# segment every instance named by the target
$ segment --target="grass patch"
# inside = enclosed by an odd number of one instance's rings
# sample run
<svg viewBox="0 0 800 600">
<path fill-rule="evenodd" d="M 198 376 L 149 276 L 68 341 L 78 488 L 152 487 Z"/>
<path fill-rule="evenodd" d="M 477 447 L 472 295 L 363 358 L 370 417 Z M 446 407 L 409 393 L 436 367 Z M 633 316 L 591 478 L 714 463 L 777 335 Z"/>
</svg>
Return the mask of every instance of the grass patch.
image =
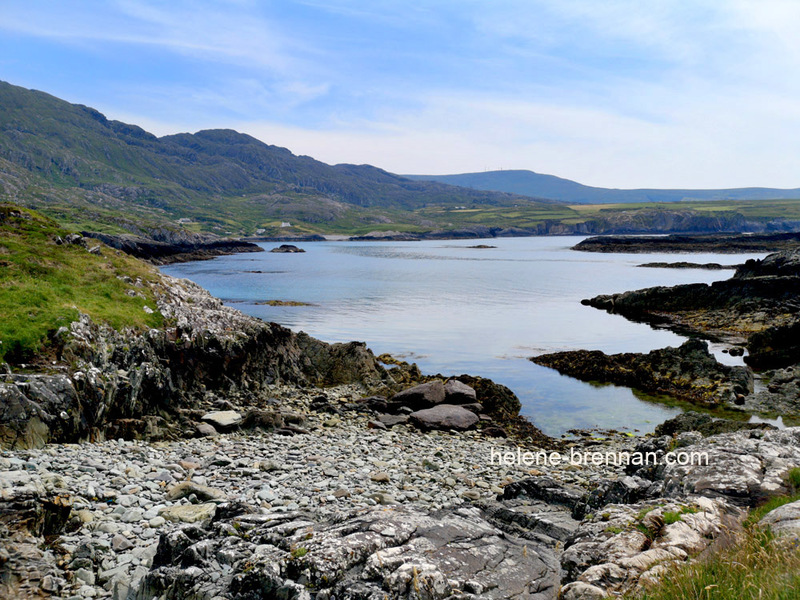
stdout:
<svg viewBox="0 0 800 600">
<path fill-rule="evenodd" d="M 785 538 L 781 539 L 765 527 L 760 527 L 758 523 L 765 514 L 783 505 L 800 499 L 800 467 L 787 472 L 786 482 L 792 493 L 770 499 L 761 506 L 753 509 L 745 520 L 743 530 L 731 534 L 731 539 L 720 547 L 694 560 L 675 566 L 656 583 L 624 597 L 630 600 L 797 600 L 800 596 L 800 549 L 797 539 Z M 688 512 L 696 512 L 695 507 L 688 506 L 678 512 L 664 513 L 665 523 L 675 522 Z"/>
<path fill-rule="evenodd" d="M 626 596 L 630 600 L 794 600 L 800 597 L 800 552 L 781 544 L 770 531 L 759 528 L 747 528 L 735 537 L 727 547 L 708 556 L 680 566 L 664 576 L 657 585 L 643 590 L 634 596 Z"/>
<path fill-rule="evenodd" d="M 156 269 L 140 261 L 104 246 L 96 240 L 88 240 L 88 247 L 101 246 L 100 254 L 92 254 L 83 245 L 57 244 L 56 239 L 68 234 L 54 222 L 33 211 L 5 203 L 0 205 L 0 315 L 0 359 L 13 363 L 28 362 L 47 347 L 57 329 L 77 319 L 79 312 L 89 314 L 95 321 L 107 323 L 115 328 L 132 327 L 140 329 L 162 326 L 163 318 L 157 311 L 149 315 L 143 307 L 155 308 L 155 299 L 149 285 L 158 281 L 160 277 Z M 137 288 L 122 280 L 123 276 L 141 280 L 143 285 Z"/>
</svg>

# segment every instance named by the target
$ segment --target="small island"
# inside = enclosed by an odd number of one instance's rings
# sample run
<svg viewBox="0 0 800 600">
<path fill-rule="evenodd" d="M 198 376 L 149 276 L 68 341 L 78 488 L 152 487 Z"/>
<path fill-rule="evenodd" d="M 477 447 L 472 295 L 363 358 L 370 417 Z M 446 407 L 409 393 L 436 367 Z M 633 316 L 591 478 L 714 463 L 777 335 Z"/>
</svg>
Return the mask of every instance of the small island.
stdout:
<svg viewBox="0 0 800 600">
<path fill-rule="evenodd" d="M 296 246 L 289 244 L 283 244 L 280 246 L 272 249 L 270 252 L 275 253 L 304 253 L 305 250 Z"/>
</svg>

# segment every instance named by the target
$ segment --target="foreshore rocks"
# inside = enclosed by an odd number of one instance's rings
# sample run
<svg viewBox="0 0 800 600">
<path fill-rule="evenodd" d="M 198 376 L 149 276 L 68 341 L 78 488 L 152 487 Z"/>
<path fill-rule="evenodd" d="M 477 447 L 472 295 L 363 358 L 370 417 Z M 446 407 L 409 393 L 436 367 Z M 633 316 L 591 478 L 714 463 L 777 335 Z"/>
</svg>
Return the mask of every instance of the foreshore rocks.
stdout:
<svg viewBox="0 0 800 600">
<path fill-rule="evenodd" d="M 588 238 L 575 245 L 573 249 L 582 251 L 610 253 L 686 253 L 691 252 L 724 253 L 742 253 L 771 252 L 787 250 L 791 251 L 800 246 L 800 232 L 754 233 L 728 233 L 721 229 L 720 233 L 698 234 L 673 234 L 665 236 L 620 236 L 608 235 Z"/>
<path fill-rule="evenodd" d="M 667 348 L 654 350 L 647 354 L 629 353 L 609 355 L 599 351 L 576 350 L 542 355 L 529 359 L 537 364 L 555 369 L 561 373 L 586 381 L 596 381 L 627 386 L 655 394 L 666 394 L 706 407 L 736 405 L 738 397 L 742 398 L 753 390 L 752 376 L 746 368 L 722 365 L 710 354 L 706 343 L 699 340 L 689 340 L 677 348 Z"/>
<path fill-rule="evenodd" d="M 193 283 L 164 276 L 157 307 L 170 324 L 164 329 L 143 332 L 117 331 L 105 325 L 99 325 L 84 316 L 58 333 L 60 363 L 51 368 L 52 374 L 7 373 L 0 376 L 0 444 L 4 447 L 36 447 L 48 442 L 71 442 L 108 437 L 163 439 L 190 435 L 203 413 L 194 414 L 201 404 L 222 397 L 257 407 L 266 405 L 269 399 L 263 392 L 265 385 L 282 382 L 312 386 L 333 385 L 358 382 L 368 391 L 395 391 L 397 384 L 363 343 L 328 344 L 272 323 L 262 322 L 227 307 Z"/>
<path fill-rule="evenodd" d="M 710 284 L 693 284 L 670 287 L 658 287 L 601 296 L 583 300 L 584 304 L 619 314 L 629 319 L 691 335 L 735 345 L 730 354 L 742 352 L 744 345 L 749 352 L 743 357 L 746 364 L 760 373 L 758 378 L 764 383 L 748 393 L 736 398 L 741 409 L 771 415 L 780 414 L 795 421 L 800 417 L 800 371 L 800 303 L 800 249 L 794 246 L 786 250 L 771 254 L 761 260 L 749 260 L 739 267 L 732 278 Z"/>
<path fill-rule="evenodd" d="M 575 452 L 656 452 L 660 462 L 625 473 L 625 466 L 608 463 L 503 463 L 496 456 L 516 449 L 516 441 L 488 439 L 479 431 L 424 433 L 402 423 L 386 431 L 368 427 L 375 414 L 360 398 L 360 386 L 354 384 L 321 390 L 272 385 L 265 391 L 284 400 L 279 408 L 293 423 L 300 414 L 306 433 L 285 437 L 275 429 L 250 429 L 215 437 L 159 442 L 116 440 L 3 452 L 0 456 L 0 517 L 16 534 L 3 542 L 9 557 L 0 567 L 16 577 L 16 597 L 109 597 L 117 600 L 285 597 L 289 598 L 460 599 L 497 598 L 584 599 L 634 591 L 641 581 L 657 580 L 669 564 L 691 560 L 741 520 L 743 507 L 754 505 L 767 495 L 786 492 L 785 472 L 800 465 L 800 428 L 777 431 L 742 431 L 703 438 L 693 432 L 635 439 L 622 435 L 601 442 L 572 442 Z M 665 464 L 664 455 L 675 450 L 710 453 L 709 465 Z M 48 519 L 27 517 L 59 498 L 60 505 Z M 46 521 L 54 550 L 42 551 Z M 774 517 L 775 522 L 791 522 L 792 514 Z"/>
</svg>

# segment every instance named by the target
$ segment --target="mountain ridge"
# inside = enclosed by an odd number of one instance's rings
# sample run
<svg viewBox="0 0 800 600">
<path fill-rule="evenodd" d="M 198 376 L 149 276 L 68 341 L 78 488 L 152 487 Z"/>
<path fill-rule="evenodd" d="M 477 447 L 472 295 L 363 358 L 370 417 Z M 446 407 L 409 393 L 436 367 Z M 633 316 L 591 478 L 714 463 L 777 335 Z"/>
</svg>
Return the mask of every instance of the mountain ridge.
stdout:
<svg viewBox="0 0 800 600">
<path fill-rule="evenodd" d="M 157 137 L 137 126 L 110 120 L 93 108 L 64 101 L 49 94 L 0 82 L 0 197 L 29 204 L 33 195 L 51 211 L 54 203 L 74 213 L 76 203 L 97 221 L 111 223 L 115 212 L 134 217 L 122 229 L 136 229 L 136 220 L 159 222 L 185 220 L 199 222 L 202 230 L 220 229 L 225 234 L 251 235 L 268 227 L 266 221 L 343 222 L 373 224 L 392 218 L 383 211 L 408 211 L 427 206 L 510 206 L 521 204 L 537 206 L 543 202 L 517 195 L 459 188 L 440 183 L 413 181 L 369 165 L 330 165 L 260 141 L 251 136 L 228 129 L 215 129 Z"/>
<path fill-rule="evenodd" d="M 800 198 L 800 188 L 783 189 L 760 187 L 705 189 L 678 188 L 672 189 L 645 188 L 627 189 L 588 186 L 572 180 L 528 170 L 501 170 L 445 175 L 405 175 L 405 177 L 419 181 L 432 181 L 487 191 L 501 191 L 550 199 L 564 202 L 594 204 L 609 203 L 662 202 L 675 202 L 691 200 L 768 200 Z"/>
</svg>

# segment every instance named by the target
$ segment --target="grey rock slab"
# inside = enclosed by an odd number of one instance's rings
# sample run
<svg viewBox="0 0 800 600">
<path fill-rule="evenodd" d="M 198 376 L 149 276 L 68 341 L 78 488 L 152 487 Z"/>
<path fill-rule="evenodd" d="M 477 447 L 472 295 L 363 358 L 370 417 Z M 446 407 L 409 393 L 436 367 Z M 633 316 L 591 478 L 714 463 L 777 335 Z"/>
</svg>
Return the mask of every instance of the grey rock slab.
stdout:
<svg viewBox="0 0 800 600">
<path fill-rule="evenodd" d="M 179 505 L 166 508 L 161 511 L 160 516 L 167 520 L 188 523 L 194 523 L 206 521 L 212 519 L 216 511 L 216 504 L 210 503 L 205 504 L 191 505 Z"/>
<path fill-rule="evenodd" d="M 442 430 L 466 430 L 476 425 L 480 418 L 472 412 L 459 406 L 446 404 L 441 404 L 432 408 L 420 410 L 415 412 L 410 415 L 410 421 L 419 427 L 424 430 L 437 429 Z"/>
</svg>

